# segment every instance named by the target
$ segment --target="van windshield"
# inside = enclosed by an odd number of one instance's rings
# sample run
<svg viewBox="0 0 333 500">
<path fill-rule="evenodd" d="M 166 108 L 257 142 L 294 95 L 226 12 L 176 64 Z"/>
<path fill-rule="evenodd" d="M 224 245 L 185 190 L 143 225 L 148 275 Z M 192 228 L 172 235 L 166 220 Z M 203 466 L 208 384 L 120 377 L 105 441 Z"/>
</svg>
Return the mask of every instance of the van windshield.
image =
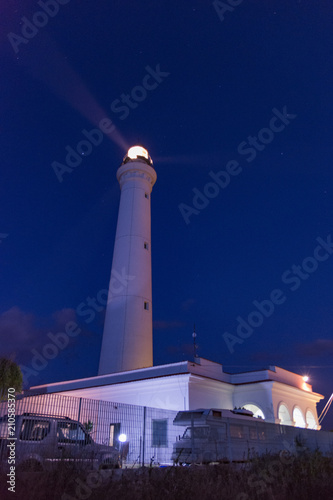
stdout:
<svg viewBox="0 0 333 500">
<path fill-rule="evenodd" d="M 198 439 L 205 439 L 208 437 L 209 429 L 208 427 L 193 427 L 193 433 L 193 437 Z M 192 428 L 190 427 L 188 427 L 185 431 L 183 437 L 184 439 L 192 437 Z"/>
</svg>

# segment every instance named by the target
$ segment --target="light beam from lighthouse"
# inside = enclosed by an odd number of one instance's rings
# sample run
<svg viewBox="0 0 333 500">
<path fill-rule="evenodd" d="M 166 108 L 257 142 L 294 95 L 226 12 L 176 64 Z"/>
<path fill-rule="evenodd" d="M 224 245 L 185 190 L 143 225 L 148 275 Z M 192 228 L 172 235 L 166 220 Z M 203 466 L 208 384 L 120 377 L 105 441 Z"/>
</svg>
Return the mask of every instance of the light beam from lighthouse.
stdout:
<svg viewBox="0 0 333 500">
<path fill-rule="evenodd" d="M 99 367 L 99 375 L 136 369 L 153 366 L 152 315 L 151 242 L 151 192 L 157 177 L 152 161 L 147 150 L 140 146 L 134 146 L 128 150 L 122 164 L 117 171 L 117 178 L 120 185 L 121 193 L 112 265 L 111 277 L 109 287 Z"/>
</svg>

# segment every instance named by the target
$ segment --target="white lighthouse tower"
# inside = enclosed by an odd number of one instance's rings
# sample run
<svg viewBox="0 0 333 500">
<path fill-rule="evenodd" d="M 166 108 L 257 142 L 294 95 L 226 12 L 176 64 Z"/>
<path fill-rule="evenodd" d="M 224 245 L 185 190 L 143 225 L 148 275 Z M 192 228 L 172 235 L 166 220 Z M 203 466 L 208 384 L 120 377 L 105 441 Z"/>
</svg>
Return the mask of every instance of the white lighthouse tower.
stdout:
<svg viewBox="0 0 333 500">
<path fill-rule="evenodd" d="M 121 194 L 111 274 L 105 320 L 99 368 L 99 375 L 148 367 L 153 366 L 152 317 L 151 244 L 151 228 L 150 195 L 157 176 L 148 152 L 140 146 L 134 146 L 129 150 L 117 172 L 117 177 L 121 190 Z"/>
</svg>

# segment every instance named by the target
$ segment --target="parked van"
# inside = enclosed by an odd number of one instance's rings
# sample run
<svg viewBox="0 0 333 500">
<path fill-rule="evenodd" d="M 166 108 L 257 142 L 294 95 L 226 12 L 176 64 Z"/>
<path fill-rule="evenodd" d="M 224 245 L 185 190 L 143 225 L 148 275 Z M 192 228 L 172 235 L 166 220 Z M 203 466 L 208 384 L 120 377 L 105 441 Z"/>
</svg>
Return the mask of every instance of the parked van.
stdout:
<svg viewBox="0 0 333 500">
<path fill-rule="evenodd" d="M 10 450 L 9 443 L 16 443 L 12 448 L 15 452 L 15 466 L 24 469 L 43 470 L 60 461 L 75 462 L 90 468 L 115 468 L 120 467 L 119 451 L 113 447 L 95 443 L 90 435 L 80 422 L 71 419 L 67 417 L 55 416 L 33 413 L 25 413 L 15 417 L 15 424 L 8 428 L 8 416 L 6 415 L 0 418 L 0 454 L 1 462 L 8 461 Z"/>
<path fill-rule="evenodd" d="M 268 453 L 277 453 L 283 450 L 293 453 L 301 448 L 305 450 L 312 450 L 319 449 L 325 454 L 331 453 L 333 449 L 333 433 L 315 430 L 306 429 L 265 422 L 265 420 L 254 417 L 252 412 L 244 409 L 227 410 L 223 409 L 197 409 L 199 410 L 179 411 L 173 422 L 176 426 L 186 426 L 185 430 L 173 445 L 172 459 L 173 463 L 180 464 L 221 462 L 241 462 L 246 461 L 253 456 Z"/>
</svg>

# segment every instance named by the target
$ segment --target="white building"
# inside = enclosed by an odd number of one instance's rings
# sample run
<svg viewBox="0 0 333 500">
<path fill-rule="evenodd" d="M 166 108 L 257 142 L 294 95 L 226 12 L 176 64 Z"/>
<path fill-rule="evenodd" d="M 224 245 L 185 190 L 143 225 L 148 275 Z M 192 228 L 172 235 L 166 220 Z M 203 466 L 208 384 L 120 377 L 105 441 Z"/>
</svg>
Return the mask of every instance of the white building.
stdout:
<svg viewBox="0 0 333 500">
<path fill-rule="evenodd" d="M 316 404 L 324 397 L 312 391 L 312 387 L 299 375 L 275 366 L 263 370 L 234 374 L 224 373 L 222 365 L 202 358 L 197 358 L 195 362 L 187 361 L 153 367 L 152 350 L 152 307 L 150 221 L 150 194 L 157 177 L 150 157 L 144 148 L 137 146 L 129 150 L 117 172 L 117 176 L 121 189 L 121 196 L 108 300 L 98 376 L 32 387 L 38 392 L 59 393 L 80 397 L 173 410 L 184 410 L 200 408 L 225 408 L 244 407 L 251 410 L 255 415 L 270 422 L 314 429 L 319 429 Z M 124 271 L 130 277 L 126 286 L 116 290 L 112 285 L 113 273 Z"/>
<path fill-rule="evenodd" d="M 196 362 L 187 361 L 87 378 L 43 385 L 32 388 L 38 392 L 57 393 L 72 396 L 174 410 L 187 410 L 199 408 L 221 408 L 230 409 L 244 407 L 251 410 L 257 416 L 264 418 L 269 422 L 315 429 L 319 429 L 316 404 L 324 397 L 312 391 L 312 386 L 305 382 L 302 376 L 274 366 L 264 370 L 234 374 L 224 373 L 222 365 L 199 357 Z"/>
</svg>

